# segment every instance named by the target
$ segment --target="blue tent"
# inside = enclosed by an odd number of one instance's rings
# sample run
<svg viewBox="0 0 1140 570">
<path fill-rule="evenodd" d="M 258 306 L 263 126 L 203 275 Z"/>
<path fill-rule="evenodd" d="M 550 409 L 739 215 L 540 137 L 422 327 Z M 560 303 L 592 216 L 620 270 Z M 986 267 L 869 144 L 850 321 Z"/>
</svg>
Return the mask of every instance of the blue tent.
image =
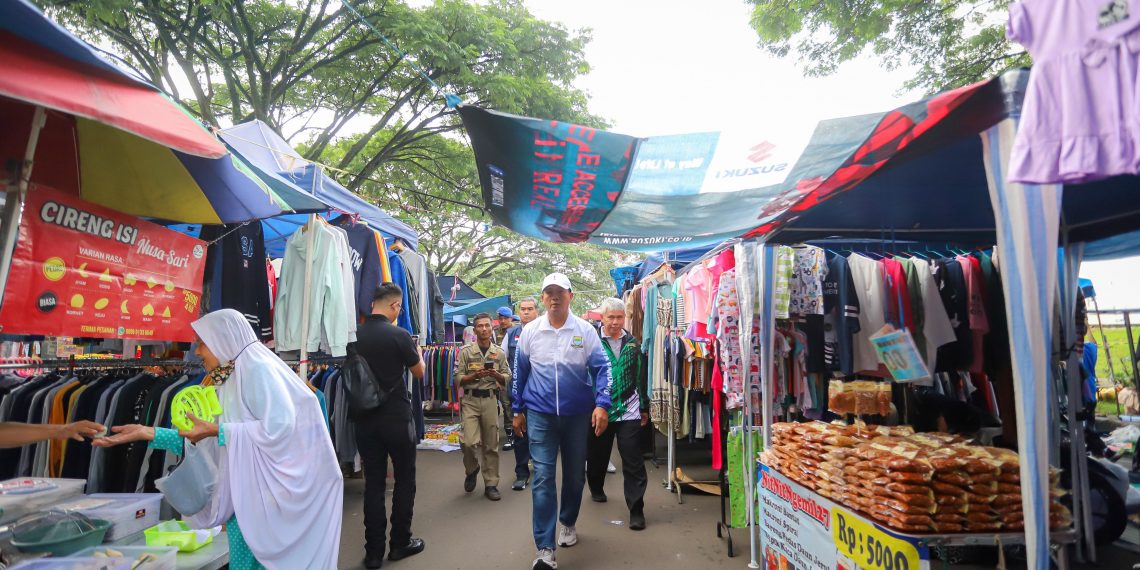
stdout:
<svg viewBox="0 0 1140 570">
<path fill-rule="evenodd" d="M 445 320 L 453 319 L 459 316 L 464 316 L 469 317 L 483 312 L 493 315 L 499 307 L 513 305 L 509 295 L 503 295 L 484 299 L 474 300 L 468 303 L 456 304 L 446 304 L 444 310 L 444 316 Z"/>
<path fill-rule="evenodd" d="M 285 181 L 310 193 L 317 199 L 339 212 L 359 215 L 361 220 L 391 239 L 400 239 L 413 248 L 418 248 L 418 236 L 412 228 L 347 189 L 325 173 L 321 167 L 304 159 L 267 125 L 257 119 L 220 131 L 219 136 L 233 149 L 238 152 L 261 172 L 267 173 L 271 179 Z M 288 236 L 305 222 L 307 217 L 303 215 L 285 215 L 266 222 L 267 253 L 283 251 L 284 239 L 271 241 L 270 236 Z"/>
</svg>

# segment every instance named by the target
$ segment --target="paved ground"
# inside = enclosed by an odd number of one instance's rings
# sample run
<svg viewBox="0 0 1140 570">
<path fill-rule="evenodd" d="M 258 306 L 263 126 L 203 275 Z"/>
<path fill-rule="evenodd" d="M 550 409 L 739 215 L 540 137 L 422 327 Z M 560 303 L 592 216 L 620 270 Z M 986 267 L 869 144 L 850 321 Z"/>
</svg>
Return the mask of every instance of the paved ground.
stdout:
<svg viewBox="0 0 1140 570">
<path fill-rule="evenodd" d="M 737 557 L 727 558 L 725 543 L 714 534 L 720 514 L 720 497 L 687 492 L 683 505 L 662 487 L 665 467 L 656 468 L 647 463 L 650 481 L 645 510 L 649 528 L 641 532 L 630 531 L 621 493 L 621 473 L 608 475 L 606 490 L 611 500 L 603 504 L 593 503 L 586 494 L 578 524 L 580 543 L 575 547 L 557 550 L 559 569 L 650 568 L 656 570 L 722 568 L 746 568 L 749 559 L 747 535 L 741 530 L 733 531 L 737 542 Z M 396 570 L 438 570 L 529 569 L 535 552 L 531 531 L 531 491 L 513 492 L 508 488 L 513 477 L 502 482 L 503 501 L 492 503 L 482 496 L 482 482 L 475 492 L 467 494 L 462 491 L 463 470 L 459 452 L 420 451 L 417 459 L 418 483 L 413 532 L 426 541 L 427 547 L 423 554 L 397 562 L 386 562 L 384 567 Z M 340 569 L 358 569 L 363 555 L 362 479 L 348 479 L 346 486 Z M 1127 570 L 1140 561 L 1140 549 L 1111 547 L 1102 551 L 1101 565 L 1074 565 L 1074 570 L 1094 569 Z M 691 477 L 713 479 L 716 474 L 708 467 L 708 453 L 682 446 L 679 450 L 679 463 Z M 993 563 L 950 566 L 958 570 L 977 570 L 994 567 Z M 1007 567 L 1011 570 L 1025 567 L 1024 562 L 1009 558 Z M 1140 542 L 1140 534 L 1131 528 L 1127 539 Z M 511 473 L 505 458 L 514 456 L 504 452 L 503 474 Z M 940 561 L 931 563 L 934 569 L 945 568 Z"/>
<path fill-rule="evenodd" d="M 425 553 L 397 562 L 386 562 L 384 568 L 399 570 L 430 569 L 434 570 L 529 569 L 535 552 L 531 529 L 531 491 L 514 492 L 509 489 L 514 474 L 500 485 L 504 499 L 494 504 L 482 496 L 482 483 L 471 495 L 462 491 L 463 469 L 459 452 L 420 451 L 417 460 L 418 486 L 413 527 L 414 534 L 427 542 Z M 745 568 L 748 560 L 740 555 L 729 561 L 724 542 L 715 535 L 720 506 L 719 497 L 687 494 L 682 505 L 661 486 L 666 468 L 648 465 L 650 481 L 645 510 L 649 528 L 640 532 L 630 531 L 622 494 L 620 473 L 608 476 L 606 490 L 611 500 L 603 505 L 584 498 L 578 525 L 580 544 L 557 551 L 558 568 L 633 568 L 676 569 L 711 568 L 734 564 Z M 347 479 L 340 569 L 362 568 L 363 546 L 362 479 Z M 747 537 L 739 530 L 735 532 L 747 549 Z M 511 472 L 504 459 L 504 474 Z M 711 469 L 697 476 L 712 476 Z"/>
</svg>

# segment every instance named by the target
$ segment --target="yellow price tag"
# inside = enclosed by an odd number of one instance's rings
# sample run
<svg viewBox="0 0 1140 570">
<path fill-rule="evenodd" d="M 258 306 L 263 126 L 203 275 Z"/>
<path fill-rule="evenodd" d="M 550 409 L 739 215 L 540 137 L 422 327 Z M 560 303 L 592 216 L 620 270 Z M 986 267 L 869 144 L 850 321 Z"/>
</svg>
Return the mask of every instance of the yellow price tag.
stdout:
<svg viewBox="0 0 1140 570">
<path fill-rule="evenodd" d="M 918 570 L 921 566 L 921 559 L 917 548 L 909 542 L 889 535 L 861 518 L 837 506 L 832 509 L 832 518 L 833 540 L 839 552 L 854 561 L 862 570 Z"/>
</svg>

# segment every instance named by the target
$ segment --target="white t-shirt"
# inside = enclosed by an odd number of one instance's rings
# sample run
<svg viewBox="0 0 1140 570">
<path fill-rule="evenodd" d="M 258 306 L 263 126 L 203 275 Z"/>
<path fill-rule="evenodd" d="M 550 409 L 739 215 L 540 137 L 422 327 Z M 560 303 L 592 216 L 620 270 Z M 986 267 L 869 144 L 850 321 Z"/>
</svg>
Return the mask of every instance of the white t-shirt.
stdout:
<svg viewBox="0 0 1140 570">
<path fill-rule="evenodd" d="M 869 339 L 886 324 L 884 312 L 885 283 L 882 269 L 878 262 L 857 254 L 853 254 L 848 257 L 850 273 L 860 305 L 859 319 L 860 329 L 853 337 L 854 371 L 875 370 L 879 369 L 879 362 L 873 345 Z"/>
<path fill-rule="evenodd" d="M 912 258 L 919 280 L 921 291 L 924 321 L 923 328 L 923 335 L 926 339 L 925 354 L 928 368 L 933 373 L 936 367 L 937 353 L 939 347 L 955 341 L 956 337 L 947 312 L 941 298 L 933 272 L 929 262 L 918 258 Z"/>
</svg>

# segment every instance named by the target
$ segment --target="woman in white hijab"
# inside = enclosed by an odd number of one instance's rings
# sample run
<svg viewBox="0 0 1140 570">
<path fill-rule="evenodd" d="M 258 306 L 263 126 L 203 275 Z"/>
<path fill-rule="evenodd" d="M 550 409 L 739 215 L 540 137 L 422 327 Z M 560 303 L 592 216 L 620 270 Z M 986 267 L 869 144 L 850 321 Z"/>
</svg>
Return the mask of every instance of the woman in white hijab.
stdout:
<svg viewBox="0 0 1140 570">
<path fill-rule="evenodd" d="M 218 468 L 218 482 L 208 507 L 185 518 L 194 528 L 210 528 L 226 522 L 230 543 L 230 565 L 234 570 L 287 568 L 323 570 L 337 568 L 342 518 L 343 480 L 316 395 L 270 350 L 258 341 L 247 320 L 237 311 L 226 309 L 208 314 L 192 324 L 199 338 L 196 353 L 202 360 L 218 392 L 223 411 L 215 424 L 190 416 L 194 429 L 183 431 L 137 425 L 112 427 L 114 435 L 97 441 L 96 445 L 107 446 L 136 441 L 151 441 L 150 446 L 182 454 L 184 440 L 213 457 Z"/>
</svg>

